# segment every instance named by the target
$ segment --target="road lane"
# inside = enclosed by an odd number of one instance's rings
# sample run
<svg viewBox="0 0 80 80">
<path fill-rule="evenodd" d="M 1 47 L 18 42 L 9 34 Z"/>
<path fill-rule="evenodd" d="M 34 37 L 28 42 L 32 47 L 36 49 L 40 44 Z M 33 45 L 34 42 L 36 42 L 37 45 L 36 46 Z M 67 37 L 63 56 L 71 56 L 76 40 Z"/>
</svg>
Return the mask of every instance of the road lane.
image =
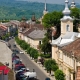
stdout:
<svg viewBox="0 0 80 80">
<path fill-rule="evenodd" d="M 46 80 L 44 79 L 48 76 L 39 68 L 41 67 L 39 67 L 33 63 L 33 61 L 25 54 L 18 54 L 22 61 L 25 65 L 27 67 L 31 70 L 29 71 L 33 71 L 34 68 L 37 74 L 37 78 L 40 80 Z M 11 49 L 18 49 L 16 50 L 21 51 L 18 47 L 14 48 L 13 46 L 15 43 L 14 39 L 12 39 L 8 42 L 11 44 Z"/>
<path fill-rule="evenodd" d="M 46 76 L 47 77 L 39 67 L 36 67 L 38 66 L 34 64 L 31 59 L 24 54 L 19 54 L 19 56 L 22 60 L 22 61 L 25 65 L 26 67 L 30 69 L 30 71 L 33 71 L 33 68 L 35 70 L 37 74 L 37 78 L 40 80 L 45 80 Z"/>
</svg>

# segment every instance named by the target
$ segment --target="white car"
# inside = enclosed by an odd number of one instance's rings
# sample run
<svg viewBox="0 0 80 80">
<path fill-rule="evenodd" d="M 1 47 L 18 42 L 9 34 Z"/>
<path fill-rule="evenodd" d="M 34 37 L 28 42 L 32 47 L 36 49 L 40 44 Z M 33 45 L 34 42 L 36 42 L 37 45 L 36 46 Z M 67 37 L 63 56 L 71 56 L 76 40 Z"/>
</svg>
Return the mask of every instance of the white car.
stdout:
<svg viewBox="0 0 80 80">
<path fill-rule="evenodd" d="M 28 78 L 37 78 L 36 72 L 25 72 L 24 74 L 26 77 L 26 78 L 30 77 Z"/>
<path fill-rule="evenodd" d="M 29 68 L 22 68 L 19 70 L 14 72 L 16 72 L 17 73 L 23 71 L 28 72 L 29 70 Z"/>
<path fill-rule="evenodd" d="M 24 52 L 22 51 L 20 51 L 20 54 L 24 54 Z"/>
</svg>

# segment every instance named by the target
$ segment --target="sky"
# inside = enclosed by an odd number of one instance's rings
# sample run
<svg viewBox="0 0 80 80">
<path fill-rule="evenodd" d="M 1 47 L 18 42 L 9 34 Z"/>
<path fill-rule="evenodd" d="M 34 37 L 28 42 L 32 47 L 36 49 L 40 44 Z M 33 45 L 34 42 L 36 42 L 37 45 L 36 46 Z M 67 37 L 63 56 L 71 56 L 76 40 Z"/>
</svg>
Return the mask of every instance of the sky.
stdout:
<svg viewBox="0 0 80 80">
<path fill-rule="evenodd" d="M 60 4 L 65 2 L 65 0 L 46 0 L 47 3 L 56 4 Z M 24 0 L 22 1 L 26 1 L 37 2 L 45 2 L 45 0 Z M 75 1 L 75 3 L 79 3 L 80 5 L 80 0 L 75 0 L 74 1 Z M 68 0 L 70 4 L 72 2 L 73 0 L 72 0 Z"/>
</svg>

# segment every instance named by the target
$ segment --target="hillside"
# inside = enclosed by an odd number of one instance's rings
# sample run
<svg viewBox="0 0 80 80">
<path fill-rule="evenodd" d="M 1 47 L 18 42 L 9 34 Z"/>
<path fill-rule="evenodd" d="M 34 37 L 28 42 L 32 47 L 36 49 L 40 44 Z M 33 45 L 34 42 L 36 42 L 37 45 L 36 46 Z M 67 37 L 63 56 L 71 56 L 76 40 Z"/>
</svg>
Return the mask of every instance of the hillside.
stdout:
<svg viewBox="0 0 80 80">
<path fill-rule="evenodd" d="M 21 19 L 23 17 L 27 17 L 25 18 L 30 19 L 33 14 L 37 15 L 36 16 L 36 18 L 38 18 L 42 16 L 44 7 L 44 3 L 40 3 L 34 2 L 23 1 L 9 0 L 0 0 L 0 20 L 5 19 Z M 64 5 L 61 5 L 57 4 L 59 5 L 55 4 L 47 4 L 47 9 L 50 13 L 51 12 L 55 10 L 60 11 L 64 9 Z"/>
</svg>

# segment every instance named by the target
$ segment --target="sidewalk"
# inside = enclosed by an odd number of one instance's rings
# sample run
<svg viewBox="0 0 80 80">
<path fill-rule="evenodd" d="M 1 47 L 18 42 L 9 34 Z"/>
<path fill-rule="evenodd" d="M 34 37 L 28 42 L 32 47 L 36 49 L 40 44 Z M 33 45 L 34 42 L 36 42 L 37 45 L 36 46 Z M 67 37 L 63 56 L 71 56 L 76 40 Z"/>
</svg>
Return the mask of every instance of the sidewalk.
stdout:
<svg viewBox="0 0 80 80">
<path fill-rule="evenodd" d="M 39 67 L 40 70 L 48 77 L 52 80 L 55 80 L 55 77 L 50 75 L 51 74 L 47 73 L 47 70 L 46 72 L 45 67 L 41 66 L 43 65 L 38 62 L 36 62 L 32 59 L 31 58 L 25 51 L 20 48 L 20 46 L 15 43 L 19 49 L 23 51 L 28 58 L 29 56 L 29 60 L 30 58 L 34 64 L 38 67 Z M 53 75 L 53 72 L 52 73 Z"/>
</svg>

